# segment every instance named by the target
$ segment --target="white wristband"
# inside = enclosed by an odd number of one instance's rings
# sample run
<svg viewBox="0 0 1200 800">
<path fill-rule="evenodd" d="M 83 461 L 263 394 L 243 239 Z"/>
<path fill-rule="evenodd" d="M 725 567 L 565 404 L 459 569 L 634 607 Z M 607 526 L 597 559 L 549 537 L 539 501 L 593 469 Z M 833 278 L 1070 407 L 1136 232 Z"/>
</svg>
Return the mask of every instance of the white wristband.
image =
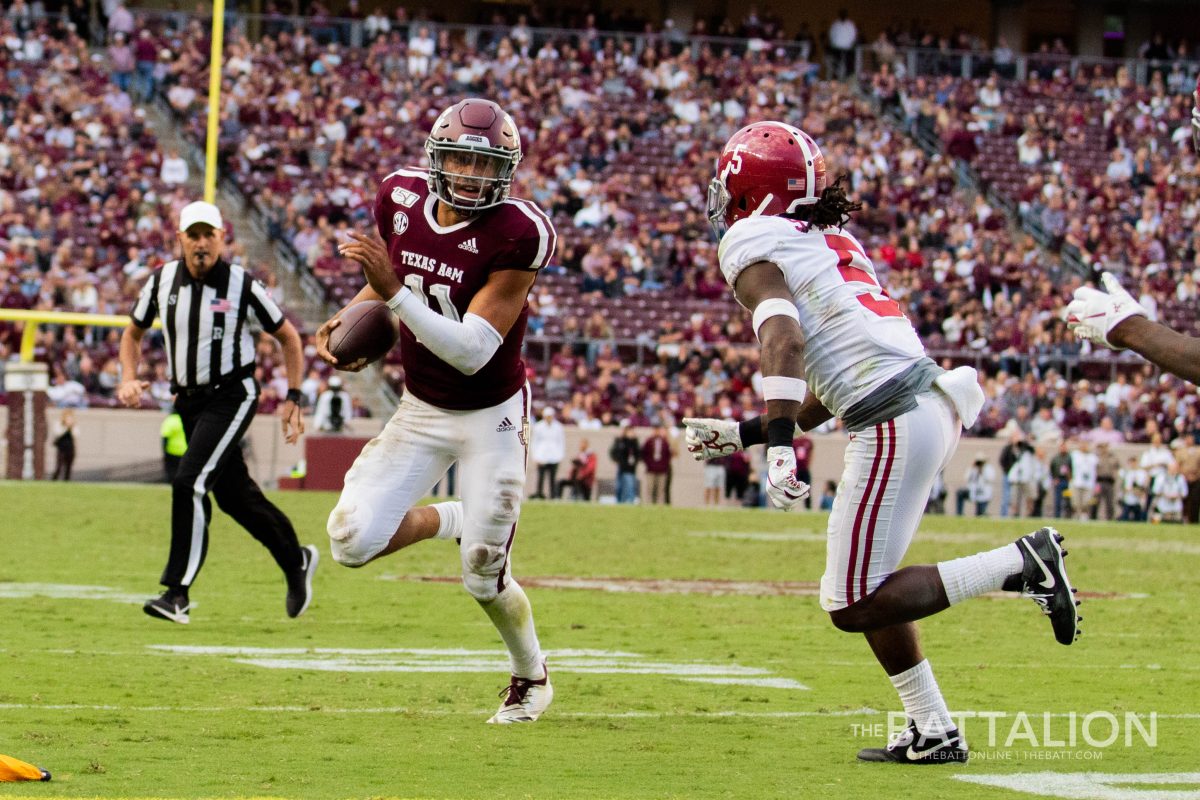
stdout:
<svg viewBox="0 0 1200 800">
<path fill-rule="evenodd" d="M 776 316 L 785 316 L 795 320 L 799 323 L 799 317 L 798 310 L 794 302 L 780 298 L 768 298 L 757 305 L 752 315 L 752 326 L 756 336 L 761 340 L 759 333 L 761 327 L 767 319 Z"/>
<path fill-rule="evenodd" d="M 790 400 L 803 403 L 807 387 L 806 382 L 802 379 L 783 376 L 763 376 L 762 383 L 764 400 Z"/>
<path fill-rule="evenodd" d="M 395 313 L 399 314 L 399 310 L 405 299 L 407 299 L 412 293 L 408 287 L 402 286 L 392 298 L 386 301 L 387 306 Z"/>
</svg>

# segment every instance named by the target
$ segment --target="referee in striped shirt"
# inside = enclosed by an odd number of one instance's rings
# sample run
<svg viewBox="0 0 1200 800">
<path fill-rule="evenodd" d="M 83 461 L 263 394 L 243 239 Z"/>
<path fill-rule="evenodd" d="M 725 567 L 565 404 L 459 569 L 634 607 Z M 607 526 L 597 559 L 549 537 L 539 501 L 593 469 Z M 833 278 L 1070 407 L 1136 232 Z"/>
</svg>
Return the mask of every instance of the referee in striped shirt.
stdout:
<svg viewBox="0 0 1200 800">
<path fill-rule="evenodd" d="M 143 605 L 148 615 L 183 624 L 189 623 L 189 591 L 206 557 L 211 509 L 210 490 L 221 508 L 267 548 L 287 578 L 286 613 L 293 618 L 308 608 L 319 551 L 312 545 L 301 547 L 291 522 L 263 494 L 249 474 L 239 444 L 254 415 L 260 390 L 255 380 L 255 342 L 250 323 L 256 323 L 281 343 L 290 387 L 281 413 L 285 441 L 295 443 L 304 429 L 299 404 L 303 360 L 300 336 L 260 283 L 239 266 L 223 261 L 224 229 L 219 208 L 206 202 L 194 202 L 181 209 L 178 235 L 183 257 L 156 270 L 142 290 L 121 339 L 120 356 L 123 379 L 117 395 L 126 406 L 137 407 L 149 383 L 136 377 L 143 335 L 157 316 L 162 317 L 169 374 L 189 445 L 172 483 L 171 549 L 161 580 L 167 591 Z"/>
</svg>

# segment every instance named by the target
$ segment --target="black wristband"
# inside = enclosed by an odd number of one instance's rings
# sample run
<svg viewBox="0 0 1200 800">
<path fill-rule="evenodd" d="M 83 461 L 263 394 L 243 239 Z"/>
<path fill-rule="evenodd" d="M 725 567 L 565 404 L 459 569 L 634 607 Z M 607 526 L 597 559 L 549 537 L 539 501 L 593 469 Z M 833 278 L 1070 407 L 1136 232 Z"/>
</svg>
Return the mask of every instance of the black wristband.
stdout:
<svg viewBox="0 0 1200 800">
<path fill-rule="evenodd" d="M 767 424 L 767 441 L 768 447 L 776 447 L 780 446 L 791 447 L 795 428 L 794 420 L 784 417 L 771 419 Z"/>
<path fill-rule="evenodd" d="M 739 435 L 743 449 L 759 444 L 763 444 L 765 440 L 762 422 L 762 416 L 759 416 L 739 423 Z"/>
<path fill-rule="evenodd" d="M 286 392 L 285 401 L 289 401 L 292 402 L 298 406 L 302 406 L 304 397 L 302 393 L 299 389 L 291 388 Z"/>
</svg>

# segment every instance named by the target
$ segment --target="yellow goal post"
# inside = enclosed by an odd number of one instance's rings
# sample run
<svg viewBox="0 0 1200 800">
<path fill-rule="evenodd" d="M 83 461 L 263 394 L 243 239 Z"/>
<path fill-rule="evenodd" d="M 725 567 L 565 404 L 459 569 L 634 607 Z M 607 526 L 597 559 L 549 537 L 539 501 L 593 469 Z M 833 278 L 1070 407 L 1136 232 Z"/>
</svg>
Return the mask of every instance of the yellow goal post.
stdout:
<svg viewBox="0 0 1200 800">
<path fill-rule="evenodd" d="M 0 322 L 19 322 L 24 324 L 21 338 L 20 351 L 20 362 L 32 362 L 35 348 L 38 328 L 43 324 L 106 327 L 124 327 L 130 323 L 130 317 L 126 315 L 110 315 L 42 310 L 31 310 L 0 308 Z M 161 328 L 161 321 L 156 319 L 152 327 Z"/>
<path fill-rule="evenodd" d="M 210 56 L 208 109 L 206 139 L 206 148 L 204 190 L 204 201 L 215 204 L 217 176 L 217 166 L 218 144 L 220 128 L 219 119 L 224 29 L 225 0 L 214 0 Z"/>
<path fill-rule="evenodd" d="M 217 148 L 219 136 L 219 116 L 224 29 L 225 0 L 214 0 L 209 72 L 209 86 L 204 187 L 204 200 L 211 203 L 215 202 L 217 175 Z M 12 309 L 0 308 L 0 322 L 24 322 L 20 345 L 20 362 L 32 362 L 39 325 L 45 324 L 109 327 L 124 327 L 131 321 L 127 315 L 107 315 L 71 312 Z M 161 328 L 161 322 L 157 319 L 152 327 Z"/>
</svg>

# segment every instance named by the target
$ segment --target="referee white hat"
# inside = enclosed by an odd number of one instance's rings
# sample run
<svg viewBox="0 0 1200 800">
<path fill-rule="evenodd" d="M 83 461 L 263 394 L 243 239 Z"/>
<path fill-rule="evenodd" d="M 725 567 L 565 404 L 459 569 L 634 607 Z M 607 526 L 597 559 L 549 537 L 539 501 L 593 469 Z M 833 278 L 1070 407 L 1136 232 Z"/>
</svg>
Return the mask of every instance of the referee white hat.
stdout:
<svg viewBox="0 0 1200 800">
<path fill-rule="evenodd" d="M 216 229 L 223 229 L 223 221 L 220 211 L 215 205 L 202 201 L 196 201 L 185 206 L 180 212 L 179 231 L 186 231 L 193 225 L 203 223 L 211 226 Z"/>
</svg>

